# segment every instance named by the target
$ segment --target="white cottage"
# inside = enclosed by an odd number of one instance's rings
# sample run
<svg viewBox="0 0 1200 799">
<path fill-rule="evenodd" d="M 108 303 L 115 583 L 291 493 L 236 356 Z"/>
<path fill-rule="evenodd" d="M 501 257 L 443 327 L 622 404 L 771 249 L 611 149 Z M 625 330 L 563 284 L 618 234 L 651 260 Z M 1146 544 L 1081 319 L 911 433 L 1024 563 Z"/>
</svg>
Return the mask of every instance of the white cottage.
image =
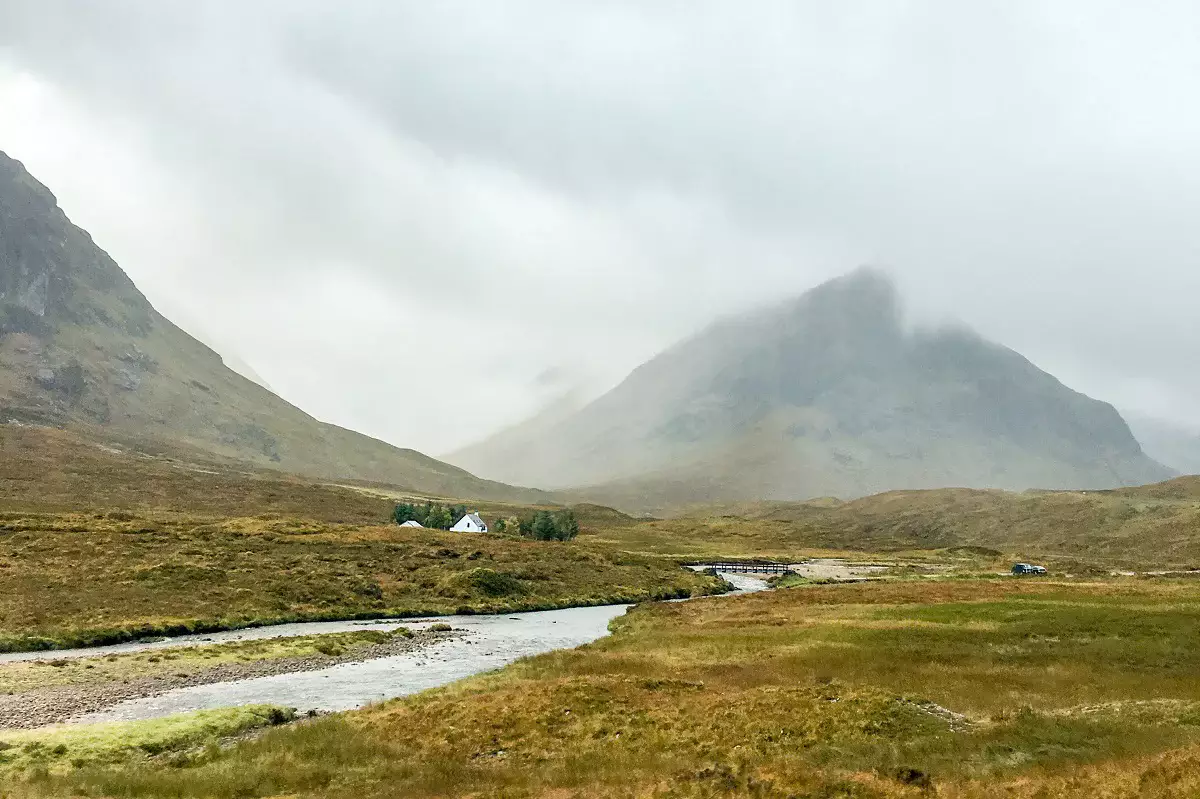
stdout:
<svg viewBox="0 0 1200 799">
<path fill-rule="evenodd" d="M 416 528 L 423 528 L 422 524 L 414 520 L 410 520 L 405 522 L 400 525 L 401 527 Z"/>
<path fill-rule="evenodd" d="M 471 513 L 466 515 L 450 528 L 453 532 L 461 532 L 484 533 L 488 532 L 488 528 L 486 524 L 477 513 Z"/>
</svg>

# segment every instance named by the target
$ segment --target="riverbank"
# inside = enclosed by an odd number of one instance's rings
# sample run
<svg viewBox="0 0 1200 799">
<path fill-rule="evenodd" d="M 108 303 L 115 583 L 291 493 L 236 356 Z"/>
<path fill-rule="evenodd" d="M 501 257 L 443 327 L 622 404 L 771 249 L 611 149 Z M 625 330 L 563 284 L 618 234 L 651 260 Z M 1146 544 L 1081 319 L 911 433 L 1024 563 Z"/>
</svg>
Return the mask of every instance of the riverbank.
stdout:
<svg viewBox="0 0 1200 799">
<path fill-rule="evenodd" d="M 363 526 L 269 518 L 222 519 L 161 512 L 4 515 L 0 524 L 0 651 L 46 651 L 294 622 L 502 613 L 641 602 L 714 593 L 725 588 L 719 579 L 682 569 L 672 558 L 633 554 L 578 542 L 538 542 L 509 536 L 464 534 L 389 526 Z"/>
<path fill-rule="evenodd" d="M 409 622 L 406 629 L 393 622 L 289 625 L 179 640 L 64 652 L 51 661 L 24 654 L 0 655 L 0 692 L 20 693 L 37 688 L 39 693 L 12 698 L 10 705 L 21 727 L 53 719 L 90 724 L 126 720 L 149 720 L 192 711 L 267 704 L 295 708 L 303 713 L 343 711 L 441 686 L 486 671 L 498 669 L 521 658 L 575 647 L 606 636 L 611 622 L 626 612 L 628 604 L 505 615 L 446 617 Z M 429 646 L 364 649 L 395 634 L 419 638 L 452 625 L 453 632 L 439 637 Z M 733 595 L 765 590 L 766 582 L 744 575 L 729 575 Z M 338 658 L 323 657 L 331 646 L 348 650 Z M 247 666 L 246 661 L 275 661 Z"/>
<path fill-rule="evenodd" d="M 446 625 L 437 625 L 425 630 L 368 631 L 168 648 L 79 658 L 0 663 L 0 729 L 30 729 L 66 722 L 84 715 L 99 713 L 127 701 L 156 697 L 179 689 L 323 670 L 342 664 L 359 663 L 429 650 L 434 645 L 465 636 Z"/>
<path fill-rule="evenodd" d="M 408 699 L 274 730 L 233 747 L 103 764 L 87 763 L 55 777 L 17 785 L 12 796 L 201 796 L 217 799 L 259 795 L 360 799 L 369 797 L 706 795 L 901 797 L 1008 797 L 1187 796 L 1200 790 L 1200 637 L 1200 588 L 1188 581 L 1032 581 L 963 579 L 812 586 L 731 598 L 641 606 L 614 622 L 613 635 L 587 647 L 551 653 Z"/>
</svg>

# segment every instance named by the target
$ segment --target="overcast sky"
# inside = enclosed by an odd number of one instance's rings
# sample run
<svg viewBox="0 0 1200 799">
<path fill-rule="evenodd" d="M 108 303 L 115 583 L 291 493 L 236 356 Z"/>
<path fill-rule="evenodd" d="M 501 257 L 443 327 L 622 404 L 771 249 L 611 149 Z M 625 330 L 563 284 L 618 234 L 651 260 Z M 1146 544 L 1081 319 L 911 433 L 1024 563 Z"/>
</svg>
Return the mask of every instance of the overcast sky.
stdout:
<svg viewBox="0 0 1200 799">
<path fill-rule="evenodd" d="M 922 319 L 959 319 L 1021 352 L 1074 387 L 1125 407 L 1200 425 L 1200 7 L 1193 2 L 1015 1 L 622 2 L 249 0 L 245 2 L 0 0 L 0 149 L 23 161 L 118 261 L 160 310 L 318 417 L 439 455 L 523 417 L 571 386 L 593 392 L 716 316 L 796 293 L 867 261 L 891 268 Z"/>
</svg>

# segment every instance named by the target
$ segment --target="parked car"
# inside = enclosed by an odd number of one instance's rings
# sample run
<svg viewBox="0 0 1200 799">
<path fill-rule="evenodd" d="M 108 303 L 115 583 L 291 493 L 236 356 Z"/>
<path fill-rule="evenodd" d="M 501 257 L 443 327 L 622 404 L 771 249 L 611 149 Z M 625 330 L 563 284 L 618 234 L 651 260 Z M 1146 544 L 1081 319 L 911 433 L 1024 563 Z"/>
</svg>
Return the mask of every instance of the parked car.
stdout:
<svg viewBox="0 0 1200 799">
<path fill-rule="evenodd" d="M 1012 568 L 1012 574 L 1017 575 L 1044 575 L 1048 572 L 1044 567 L 1025 563 L 1017 563 Z"/>
</svg>

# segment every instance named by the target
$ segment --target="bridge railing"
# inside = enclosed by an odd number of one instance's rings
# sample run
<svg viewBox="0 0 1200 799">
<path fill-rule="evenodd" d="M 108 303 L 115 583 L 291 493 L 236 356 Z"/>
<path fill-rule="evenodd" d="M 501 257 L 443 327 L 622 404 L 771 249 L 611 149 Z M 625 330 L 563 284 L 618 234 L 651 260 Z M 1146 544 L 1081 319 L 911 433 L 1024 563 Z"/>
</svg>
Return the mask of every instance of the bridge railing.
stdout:
<svg viewBox="0 0 1200 799">
<path fill-rule="evenodd" d="M 705 567 L 720 571 L 739 573 L 783 574 L 792 571 L 790 564 L 770 563 L 738 562 L 725 561 L 713 563 L 699 564 Z"/>
</svg>

